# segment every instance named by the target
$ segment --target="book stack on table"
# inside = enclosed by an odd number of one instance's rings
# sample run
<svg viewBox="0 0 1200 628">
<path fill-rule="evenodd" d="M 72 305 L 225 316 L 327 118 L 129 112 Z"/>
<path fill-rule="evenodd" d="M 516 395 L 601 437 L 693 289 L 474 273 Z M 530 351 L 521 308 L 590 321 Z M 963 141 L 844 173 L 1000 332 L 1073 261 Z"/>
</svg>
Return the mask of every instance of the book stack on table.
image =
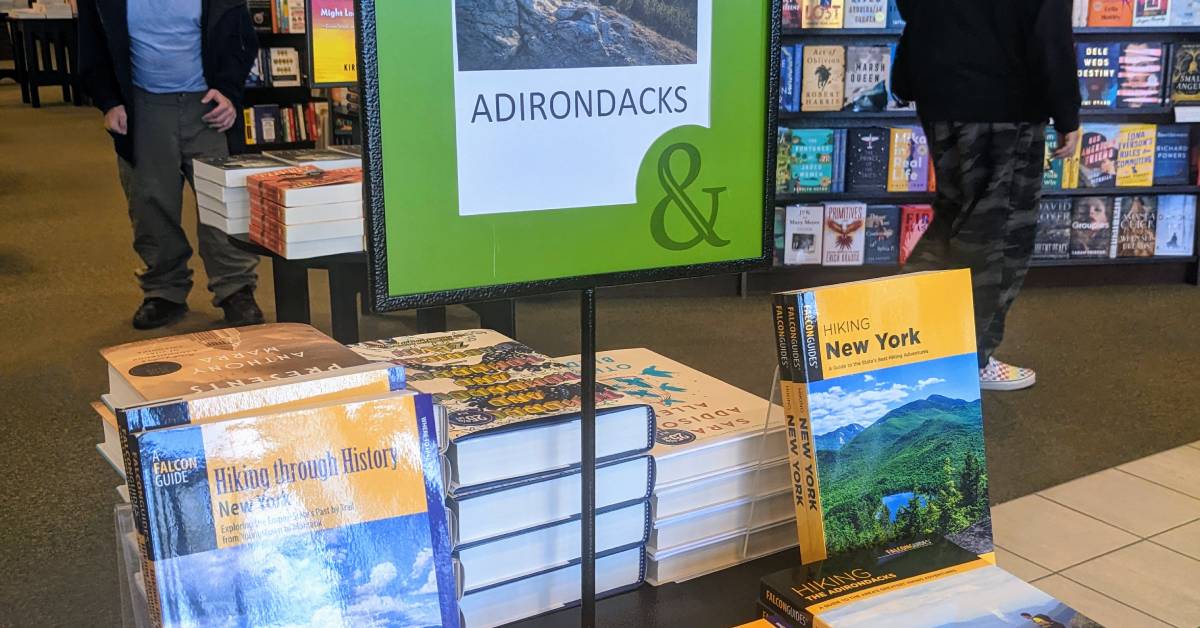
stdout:
<svg viewBox="0 0 1200 628">
<path fill-rule="evenodd" d="M 410 388 L 433 395 L 439 416 L 448 490 L 447 507 L 461 591 L 459 605 L 466 625 L 475 628 L 500 625 L 579 603 L 581 573 L 580 432 L 581 383 L 578 371 L 490 330 L 466 330 L 364 342 L 350 347 L 366 358 L 404 365 Z M 597 388 L 596 447 L 596 592 L 603 597 L 642 584 L 646 571 L 645 546 L 650 533 L 650 497 L 655 475 L 654 459 L 647 454 L 653 443 L 654 411 L 642 401 L 600 383 Z"/>
<path fill-rule="evenodd" d="M 250 207 L 249 235 L 251 240 L 285 258 L 298 259 L 364 251 L 364 223 L 362 213 L 362 168 L 358 167 L 324 170 L 305 164 L 249 177 Z"/>
<path fill-rule="evenodd" d="M 284 169 L 288 165 L 265 155 L 238 155 L 229 157 L 196 159 L 193 163 L 194 180 L 199 222 L 218 229 L 228 234 L 240 234 L 249 232 L 250 206 L 246 180 L 248 176 Z"/>
</svg>

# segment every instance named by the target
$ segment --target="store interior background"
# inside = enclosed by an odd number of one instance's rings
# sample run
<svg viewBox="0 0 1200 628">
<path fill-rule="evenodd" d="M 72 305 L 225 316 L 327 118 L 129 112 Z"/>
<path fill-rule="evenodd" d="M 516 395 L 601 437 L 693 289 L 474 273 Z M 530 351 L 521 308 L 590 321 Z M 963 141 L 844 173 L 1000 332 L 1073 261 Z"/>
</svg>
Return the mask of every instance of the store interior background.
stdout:
<svg viewBox="0 0 1200 628">
<path fill-rule="evenodd" d="M 0 82 L 0 379 L 4 435 L 0 442 L 0 532 L 0 575 L 0 626 L 118 626 L 120 615 L 111 510 L 118 480 L 92 447 L 102 436 L 87 404 L 107 388 L 106 369 L 98 348 L 143 338 L 201 330 L 220 324 L 219 311 L 211 306 L 198 258 L 188 318 L 175 326 L 151 332 L 135 332 L 128 322 L 141 297 L 132 273 L 137 266 L 113 153 L 97 111 L 54 103 L 37 110 L 22 105 L 16 85 Z M 999 357 L 1038 369 L 1039 384 L 1025 393 L 984 393 L 984 406 L 992 501 L 1000 503 L 1137 458 L 1200 440 L 1199 288 L 1180 282 L 1146 282 L 1131 269 L 1124 283 L 1111 283 L 1119 268 L 1100 281 L 1081 272 L 1070 285 L 1033 285 L 1017 301 Z M 599 349 L 646 346 L 764 397 L 769 392 L 773 370 L 772 335 L 767 293 L 736 297 L 734 277 L 599 292 Z M 518 301 L 518 339 L 551 356 L 578 352 L 578 296 L 561 294 Z M 368 339 L 415 333 L 415 315 L 399 313 L 362 318 L 361 335 Z M 269 262 L 263 262 L 258 299 L 272 319 Z M 478 319 L 463 307 L 448 312 L 451 328 L 472 328 Z M 314 324 L 328 332 L 328 313 L 315 298 Z M 323 275 L 313 274 L 312 295 L 326 294 Z M 754 598 L 728 601 L 750 607 Z M 760 574 L 746 574 L 753 588 Z"/>
</svg>

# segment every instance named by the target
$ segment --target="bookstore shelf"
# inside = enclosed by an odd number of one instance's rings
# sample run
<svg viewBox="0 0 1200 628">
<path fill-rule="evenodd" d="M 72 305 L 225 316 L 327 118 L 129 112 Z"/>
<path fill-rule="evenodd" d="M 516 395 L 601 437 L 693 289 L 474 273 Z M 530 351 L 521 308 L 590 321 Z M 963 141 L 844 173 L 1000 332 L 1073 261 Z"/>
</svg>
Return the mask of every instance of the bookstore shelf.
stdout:
<svg viewBox="0 0 1200 628">
<path fill-rule="evenodd" d="M 819 121 L 823 123 L 833 122 L 837 125 L 859 126 L 870 125 L 882 120 L 899 120 L 914 121 L 918 118 L 914 109 L 865 112 L 841 111 L 797 112 L 781 112 L 778 119 L 789 123 L 798 122 Z M 1092 118 L 1117 117 L 1125 118 L 1141 116 L 1168 116 L 1174 113 L 1174 106 L 1155 106 L 1136 108 L 1086 108 L 1080 110 L 1080 116 L 1085 119 Z"/>
<path fill-rule="evenodd" d="M 791 29 L 785 28 L 781 32 L 785 38 L 814 37 L 896 37 L 902 34 L 902 29 Z"/>
<path fill-rule="evenodd" d="M 302 103 L 314 100 L 311 90 L 303 86 L 298 87 L 245 87 L 246 102 L 259 103 L 272 103 L 281 104 Z"/>
<path fill-rule="evenodd" d="M 776 195 L 776 201 L 783 204 L 808 202 L 845 200 L 850 201 L 881 201 L 889 203 L 931 203 L 937 194 L 933 192 L 812 192 L 808 193 Z M 1147 187 L 1126 187 L 1082 188 L 1045 190 L 1042 197 L 1111 196 L 1140 196 L 1149 195 L 1200 194 L 1200 185 L 1160 185 Z"/>
<path fill-rule="evenodd" d="M 1162 264 L 1183 264 L 1196 262 L 1198 258 L 1194 256 L 1154 256 L 1150 257 L 1110 258 L 1100 258 L 1090 259 L 1086 258 L 1068 259 L 1036 259 L 1031 262 L 1031 267 L 1098 266 L 1127 265 Z"/>
</svg>

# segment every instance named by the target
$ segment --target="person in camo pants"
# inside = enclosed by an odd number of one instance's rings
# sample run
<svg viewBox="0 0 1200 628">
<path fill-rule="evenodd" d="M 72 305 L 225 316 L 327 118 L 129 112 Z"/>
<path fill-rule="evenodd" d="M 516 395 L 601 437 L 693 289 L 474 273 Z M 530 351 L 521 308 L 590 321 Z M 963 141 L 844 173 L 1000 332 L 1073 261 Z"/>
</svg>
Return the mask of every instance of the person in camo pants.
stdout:
<svg viewBox="0 0 1200 628">
<path fill-rule="evenodd" d="M 972 274 L 981 388 L 992 390 L 1017 390 L 1035 385 L 1035 371 L 1006 364 L 992 356 L 1003 340 L 1007 314 L 1021 288 L 1032 256 L 1042 184 L 1046 123 L 1051 118 L 1060 136 L 1054 157 L 1070 156 L 1079 142 L 1079 103 L 1070 0 L 897 0 L 906 23 L 893 68 L 893 89 L 899 98 L 915 102 L 926 136 L 937 180 L 933 222 L 910 257 L 907 270 L 970 268 Z"/>
</svg>

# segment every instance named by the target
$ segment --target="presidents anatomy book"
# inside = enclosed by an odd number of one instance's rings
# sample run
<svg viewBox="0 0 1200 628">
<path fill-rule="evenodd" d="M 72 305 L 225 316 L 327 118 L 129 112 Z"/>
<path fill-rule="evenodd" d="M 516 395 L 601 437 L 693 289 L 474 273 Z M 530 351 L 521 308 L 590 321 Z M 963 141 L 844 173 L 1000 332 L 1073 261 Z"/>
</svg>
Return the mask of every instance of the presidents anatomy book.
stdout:
<svg viewBox="0 0 1200 628">
<path fill-rule="evenodd" d="M 931 536 L 946 537 L 981 555 L 992 548 L 970 274 L 964 270 L 915 274 L 776 294 L 776 333 L 783 383 L 802 563 L 808 563 L 851 550 Z"/>
</svg>

